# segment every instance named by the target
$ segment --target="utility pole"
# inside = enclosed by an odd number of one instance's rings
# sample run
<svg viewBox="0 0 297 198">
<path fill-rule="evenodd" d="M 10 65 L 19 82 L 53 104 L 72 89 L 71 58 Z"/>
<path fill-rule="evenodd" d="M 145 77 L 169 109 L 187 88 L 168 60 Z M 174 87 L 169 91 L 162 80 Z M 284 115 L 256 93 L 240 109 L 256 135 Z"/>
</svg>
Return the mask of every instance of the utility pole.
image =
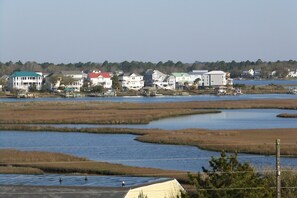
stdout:
<svg viewBox="0 0 297 198">
<path fill-rule="evenodd" d="M 280 139 L 276 139 L 276 198 L 281 198 L 281 178 L 280 161 Z"/>
</svg>

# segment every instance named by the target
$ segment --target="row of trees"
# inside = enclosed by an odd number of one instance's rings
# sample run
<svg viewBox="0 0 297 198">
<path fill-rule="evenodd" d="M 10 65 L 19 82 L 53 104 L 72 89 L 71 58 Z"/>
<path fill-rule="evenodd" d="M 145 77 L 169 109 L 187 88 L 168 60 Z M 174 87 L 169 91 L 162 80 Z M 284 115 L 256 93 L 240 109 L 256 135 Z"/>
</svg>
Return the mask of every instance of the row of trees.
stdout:
<svg viewBox="0 0 297 198">
<path fill-rule="evenodd" d="M 229 62 L 220 61 L 214 62 L 200 62 L 190 63 L 174 62 L 170 60 L 165 62 L 161 61 L 157 63 L 147 62 L 132 61 L 130 62 L 126 61 L 119 63 L 106 61 L 102 63 L 97 63 L 91 62 L 83 63 L 55 64 L 46 62 L 44 63 L 29 62 L 23 63 L 20 61 L 14 63 L 10 61 L 5 63 L 0 63 L 0 76 L 4 75 L 8 75 L 15 71 L 19 70 L 26 71 L 38 71 L 50 73 L 63 71 L 68 70 L 80 70 L 87 71 L 96 70 L 100 69 L 100 70 L 109 72 L 113 72 L 121 70 L 125 72 L 135 72 L 140 74 L 144 74 L 147 69 L 157 69 L 164 73 L 181 72 L 189 72 L 189 71 L 202 69 L 209 70 L 222 70 L 231 73 L 231 77 L 240 77 L 242 71 L 247 70 L 252 68 L 256 70 L 261 70 L 262 78 L 269 78 L 272 71 L 276 71 L 278 77 L 284 77 L 288 69 L 297 69 L 297 61 L 290 60 L 286 61 L 266 62 L 259 59 L 255 62 L 247 60 L 248 61 L 237 62 L 233 61 Z"/>
</svg>

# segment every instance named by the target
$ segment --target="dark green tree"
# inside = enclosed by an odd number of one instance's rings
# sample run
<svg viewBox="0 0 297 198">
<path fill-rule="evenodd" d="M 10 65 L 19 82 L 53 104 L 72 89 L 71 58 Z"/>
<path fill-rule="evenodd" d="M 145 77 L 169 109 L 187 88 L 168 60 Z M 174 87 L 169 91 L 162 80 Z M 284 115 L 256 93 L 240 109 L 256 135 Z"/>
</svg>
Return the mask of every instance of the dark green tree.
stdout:
<svg viewBox="0 0 297 198">
<path fill-rule="evenodd" d="M 64 86 L 70 85 L 76 81 L 75 79 L 69 76 L 63 76 L 61 82 L 61 84 L 66 85 Z"/>
<path fill-rule="evenodd" d="M 92 87 L 91 92 L 97 93 L 101 93 L 105 90 L 104 89 L 102 85 L 99 85 Z"/>
<path fill-rule="evenodd" d="M 49 77 L 49 82 L 53 84 L 55 84 L 60 80 L 62 79 L 62 75 L 58 74 L 54 74 Z"/>
<path fill-rule="evenodd" d="M 209 163 L 210 167 L 210 171 L 202 166 L 203 173 L 198 173 L 196 176 L 189 174 L 189 178 L 192 183 L 196 187 L 196 192 L 189 197 L 198 197 L 221 198 L 256 198 L 265 197 L 265 198 L 273 196 L 273 190 L 270 189 L 268 185 L 268 181 L 265 176 L 255 172 L 255 170 L 251 167 L 249 163 L 240 163 L 237 158 L 237 154 L 232 154 L 227 156 L 225 152 L 222 152 L 219 158 L 212 157 Z"/>
<path fill-rule="evenodd" d="M 119 82 L 118 76 L 116 75 L 115 75 L 111 78 L 112 82 L 112 88 L 116 90 L 121 90 L 122 88 L 120 83 Z"/>
</svg>

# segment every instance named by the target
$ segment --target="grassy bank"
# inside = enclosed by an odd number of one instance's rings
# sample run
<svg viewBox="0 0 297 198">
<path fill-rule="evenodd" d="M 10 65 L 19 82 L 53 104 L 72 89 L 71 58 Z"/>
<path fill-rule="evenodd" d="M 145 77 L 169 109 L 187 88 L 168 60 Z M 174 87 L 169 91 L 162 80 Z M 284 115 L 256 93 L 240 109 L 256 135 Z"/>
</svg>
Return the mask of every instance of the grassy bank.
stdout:
<svg viewBox="0 0 297 198">
<path fill-rule="evenodd" d="M 30 124 L 82 124 L 144 124 L 157 119 L 179 116 L 209 113 L 218 113 L 218 109 L 236 109 L 261 108 L 297 109 L 297 100 L 252 100 L 230 101 L 214 101 L 210 102 L 206 101 L 193 102 L 173 103 L 122 103 L 100 102 L 36 102 L 0 103 L 0 123 L 5 124 Z"/>
<path fill-rule="evenodd" d="M 96 162 L 88 160 L 87 159 L 59 153 L 40 152 L 32 151 L 22 151 L 14 150 L 0 149 L 0 173 L 8 173 L 15 174 L 19 173 L 26 174 L 56 173 L 69 174 L 73 173 L 80 174 L 108 175 L 127 175 L 132 176 L 169 177 L 176 178 L 182 181 L 187 181 L 187 172 L 177 171 L 164 170 L 152 168 L 145 168 L 129 166 L 104 162 Z"/>
<path fill-rule="evenodd" d="M 277 117 L 286 118 L 297 118 L 297 114 L 294 114 L 284 113 L 282 114 L 278 114 Z"/>
<path fill-rule="evenodd" d="M 39 131 L 82 132 L 87 133 L 133 134 L 142 136 L 137 137 L 138 141 L 166 144 L 190 145 L 205 149 L 219 151 L 223 150 L 247 153 L 270 154 L 274 154 L 274 142 L 277 138 L 281 139 L 282 145 L 281 153 L 284 155 L 297 155 L 296 142 L 296 137 L 297 129 L 272 129 L 250 130 L 214 130 L 192 129 L 183 130 L 133 129 L 105 128 L 90 128 L 86 129 L 64 128 L 60 128 L 45 126 L 30 126 L 18 125 L 14 123 L 40 123 L 45 124 L 49 123 L 68 124 L 128 124 L 147 123 L 153 120 L 169 117 L 187 115 L 207 113 L 218 113 L 218 109 L 235 109 L 262 108 L 297 109 L 297 100 L 291 99 L 285 100 L 252 100 L 230 101 L 215 101 L 211 102 L 207 101 L 175 103 L 122 103 L 100 102 L 30 102 L 8 103 L 0 103 L 0 124 L 0 130 Z"/>
<path fill-rule="evenodd" d="M 218 113 L 221 111 L 213 110 L 193 110 L 191 107 L 187 108 L 177 107 L 171 108 L 170 106 L 161 108 L 158 104 L 156 108 L 152 105 L 146 105 L 122 103 L 90 102 L 30 102 L 28 103 L 1 103 L 0 106 L 0 123 L 11 124 L 29 123 L 34 124 L 80 124 L 146 124 L 153 120 L 164 118 L 197 114 L 214 113 Z"/>
<path fill-rule="evenodd" d="M 79 129 L 73 128 L 61 128 L 42 126 L 5 125 L 0 125 L 0 130 L 5 131 L 13 130 L 26 131 L 35 131 L 37 132 L 42 131 L 76 132 L 87 133 L 110 134 L 130 134 L 139 135 L 136 140 L 144 142 L 163 144 L 186 145 L 199 147 L 199 148 L 208 150 L 219 151 L 225 150 L 235 152 L 261 154 L 275 154 L 275 139 L 281 139 L 281 155 L 288 155 L 297 156 L 297 144 L 296 139 L 297 129 L 268 129 L 234 130 L 217 130 L 195 129 L 173 130 L 147 129 L 110 128 L 83 128 Z"/>
</svg>

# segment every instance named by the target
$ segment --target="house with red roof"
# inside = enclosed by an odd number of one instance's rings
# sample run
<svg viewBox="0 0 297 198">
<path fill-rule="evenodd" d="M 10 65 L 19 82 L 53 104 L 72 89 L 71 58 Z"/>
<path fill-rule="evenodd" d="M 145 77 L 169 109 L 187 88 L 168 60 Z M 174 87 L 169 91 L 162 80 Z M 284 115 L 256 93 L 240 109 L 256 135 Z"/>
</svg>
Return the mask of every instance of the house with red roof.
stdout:
<svg viewBox="0 0 297 198">
<path fill-rule="evenodd" d="M 99 85 L 103 86 L 103 87 L 108 89 L 112 87 L 112 85 L 111 74 L 107 72 L 94 71 L 90 73 L 88 73 L 88 76 L 87 78 L 90 82 L 92 87 L 93 86 L 97 86 Z"/>
</svg>

